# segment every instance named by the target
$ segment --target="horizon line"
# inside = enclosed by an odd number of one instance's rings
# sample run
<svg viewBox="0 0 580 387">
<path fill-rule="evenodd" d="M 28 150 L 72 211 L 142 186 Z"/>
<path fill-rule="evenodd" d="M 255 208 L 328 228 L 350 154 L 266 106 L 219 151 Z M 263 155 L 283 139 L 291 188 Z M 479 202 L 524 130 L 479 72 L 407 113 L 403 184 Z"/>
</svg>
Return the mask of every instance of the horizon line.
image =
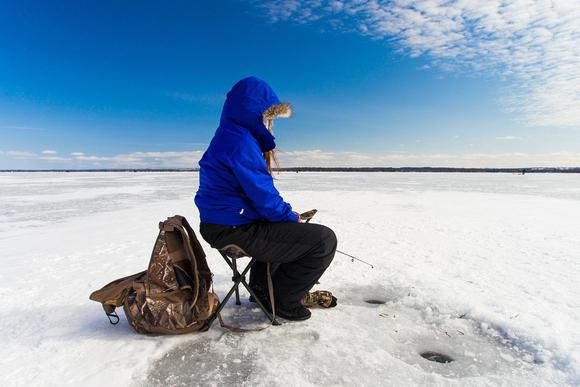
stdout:
<svg viewBox="0 0 580 387">
<path fill-rule="evenodd" d="M 441 172 L 477 172 L 500 173 L 580 173 L 580 166 L 578 167 L 294 167 L 274 168 L 273 170 L 277 172 L 432 172 L 436 173 Z M 75 173 L 76 172 L 199 172 L 199 168 L 89 168 L 81 169 L 66 168 L 62 169 L 0 169 L 0 173 L 53 172 Z"/>
</svg>

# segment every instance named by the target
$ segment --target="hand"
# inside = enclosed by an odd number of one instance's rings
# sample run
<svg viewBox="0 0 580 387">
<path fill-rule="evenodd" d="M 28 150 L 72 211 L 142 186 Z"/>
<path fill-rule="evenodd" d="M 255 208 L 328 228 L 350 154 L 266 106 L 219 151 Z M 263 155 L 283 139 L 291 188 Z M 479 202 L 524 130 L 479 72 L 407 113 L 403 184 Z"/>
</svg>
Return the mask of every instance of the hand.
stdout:
<svg viewBox="0 0 580 387">
<path fill-rule="evenodd" d="M 302 219 L 300 213 L 299 213 L 295 211 L 292 212 L 297 216 L 298 220 L 298 223 L 301 223 L 302 221 Z"/>
</svg>

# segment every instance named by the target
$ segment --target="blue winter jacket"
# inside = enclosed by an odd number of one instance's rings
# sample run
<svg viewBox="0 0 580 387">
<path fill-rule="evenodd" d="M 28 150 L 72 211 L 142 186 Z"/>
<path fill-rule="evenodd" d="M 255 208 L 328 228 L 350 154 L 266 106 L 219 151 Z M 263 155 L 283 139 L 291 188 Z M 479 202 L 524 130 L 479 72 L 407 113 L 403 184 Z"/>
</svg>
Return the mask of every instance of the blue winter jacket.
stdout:
<svg viewBox="0 0 580 387">
<path fill-rule="evenodd" d="M 238 82 L 228 94 L 222 112 L 220 123 L 210 144 L 199 163 L 200 167 L 200 186 L 195 198 L 202 222 L 226 225 L 239 225 L 254 222 L 262 219 L 271 222 L 297 222 L 298 220 L 290 205 L 284 201 L 275 187 L 262 153 L 275 148 L 274 136 L 268 131 L 263 122 L 262 113 L 272 106 L 281 103 L 270 86 L 264 81 L 254 77 L 249 77 Z"/>
</svg>

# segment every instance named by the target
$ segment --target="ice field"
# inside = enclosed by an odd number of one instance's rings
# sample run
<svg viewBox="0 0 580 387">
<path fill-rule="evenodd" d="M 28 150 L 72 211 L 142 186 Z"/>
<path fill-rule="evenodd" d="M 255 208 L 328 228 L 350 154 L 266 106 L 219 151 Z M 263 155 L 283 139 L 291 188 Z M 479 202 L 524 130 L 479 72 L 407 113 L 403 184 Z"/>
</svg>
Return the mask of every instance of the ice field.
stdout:
<svg viewBox="0 0 580 387">
<path fill-rule="evenodd" d="M 170 337 L 135 334 L 122 315 L 118 326 L 110 325 L 99 304 L 88 300 L 88 294 L 114 279 L 146 269 L 157 232 L 157 222 L 177 213 L 186 216 L 197 231 L 198 213 L 192 200 L 198 184 L 197 173 L 0 173 L 0 385 L 7 386 L 161 386 L 222 385 L 307 386 L 312 385 L 399 386 L 422 385 L 461 386 L 529 386 L 580 385 L 580 175 L 546 174 L 328 173 L 282 173 L 276 183 L 284 198 L 297 210 L 319 209 L 313 221 L 330 226 L 338 235 L 339 249 L 373 263 L 374 269 L 337 254 L 318 288 L 333 291 L 340 303 L 335 309 L 314 310 L 310 321 L 289 323 L 256 333 L 232 333 L 215 324 L 209 332 Z M 228 305 L 223 316 L 229 323 L 260 327 L 267 321 L 244 293 L 242 306 Z M 229 288 L 231 274 L 217 253 L 203 243 L 214 278 L 215 290 L 222 297 Z M 433 350 L 450 356 L 454 361 L 444 365 L 421 358 L 420 353 Z"/>
</svg>

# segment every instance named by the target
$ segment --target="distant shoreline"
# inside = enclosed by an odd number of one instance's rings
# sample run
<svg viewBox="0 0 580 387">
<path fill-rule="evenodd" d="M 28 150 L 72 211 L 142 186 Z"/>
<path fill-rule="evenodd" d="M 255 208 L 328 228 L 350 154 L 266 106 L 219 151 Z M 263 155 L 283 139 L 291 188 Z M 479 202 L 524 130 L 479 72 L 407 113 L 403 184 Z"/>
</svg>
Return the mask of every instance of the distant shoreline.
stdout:
<svg viewBox="0 0 580 387">
<path fill-rule="evenodd" d="M 516 174 L 539 173 L 580 173 L 580 167 L 544 167 L 522 168 L 463 168 L 441 167 L 354 167 L 295 167 L 293 168 L 282 168 L 276 170 L 282 172 L 382 172 L 421 172 L 444 173 L 509 173 Z M 26 170 L 22 169 L 4 170 L 0 170 L 0 173 L 42 173 L 53 172 L 66 173 L 101 172 L 200 172 L 198 168 L 184 169 L 170 168 L 164 169 L 52 169 Z"/>
</svg>

